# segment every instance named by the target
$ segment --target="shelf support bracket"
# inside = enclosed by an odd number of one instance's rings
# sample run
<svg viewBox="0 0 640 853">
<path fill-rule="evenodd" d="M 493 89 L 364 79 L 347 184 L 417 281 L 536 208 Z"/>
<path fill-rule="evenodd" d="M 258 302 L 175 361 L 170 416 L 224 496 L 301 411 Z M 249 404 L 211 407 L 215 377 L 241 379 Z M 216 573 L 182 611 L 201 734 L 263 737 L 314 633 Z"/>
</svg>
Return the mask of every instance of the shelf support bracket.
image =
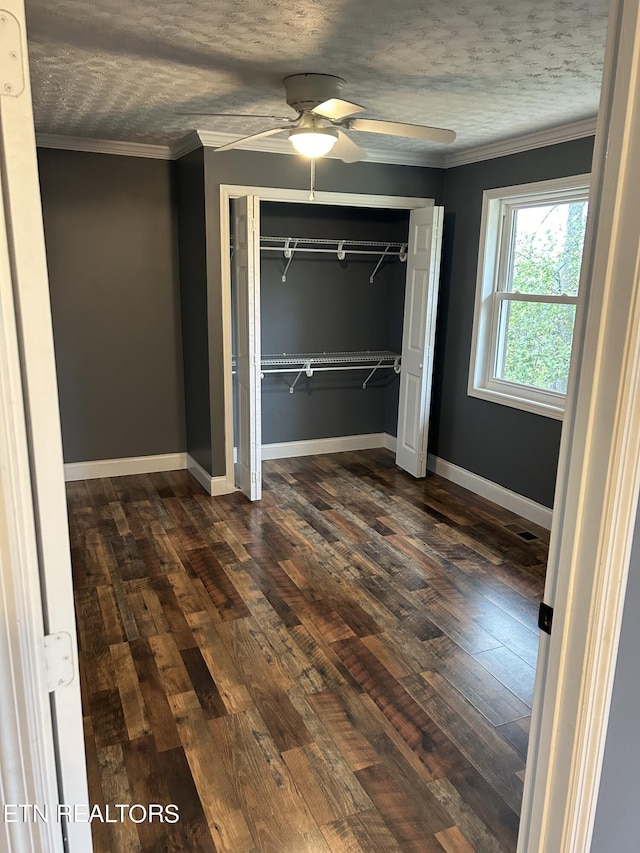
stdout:
<svg viewBox="0 0 640 853">
<path fill-rule="evenodd" d="M 287 278 L 287 273 L 291 264 L 298 244 L 298 240 L 294 241 L 293 247 L 290 246 L 291 238 L 287 238 L 285 243 L 284 250 L 284 257 L 288 260 L 281 278 L 282 282 L 286 284 Z"/>
<path fill-rule="evenodd" d="M 373 272 L 370 277 L 370 283 L 374 283 L 374 278 L 383 262 L 383 261 L 389 250 L 391 246 L 387 245 L 378 262 Z"/>
<path fill-rule="evenodd" d="M 304 361 L 304 367 L 299 370 L 293 383 L 289 388 L 289 393 L 293 394 L 296 386 L 302 374 L 305 373 L 307 377 L 313 377 L 313 370 L 311 366 L 311 360 Z"/>
<path fill-rule="evenodd" d="M 367 384 L 381 365 L 383 360 L 381 358 L 373 368 L 370 372 L 367 377 L 364 381 L 362 386 L 363 390 L 367 388 Z"/>
</svg>

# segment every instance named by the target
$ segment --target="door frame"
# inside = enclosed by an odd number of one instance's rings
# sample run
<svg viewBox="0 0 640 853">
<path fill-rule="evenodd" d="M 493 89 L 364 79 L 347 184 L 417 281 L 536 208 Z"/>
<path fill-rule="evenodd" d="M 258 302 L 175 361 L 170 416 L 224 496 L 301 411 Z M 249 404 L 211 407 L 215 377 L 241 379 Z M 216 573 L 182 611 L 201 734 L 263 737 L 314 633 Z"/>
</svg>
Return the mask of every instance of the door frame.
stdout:
<svg viewBox="0 0 640 853">
<path fill-rule="evenodd" d="M 637 392 L 640 381 L 640 222 L 637 216 L 637 200 L 640 189 L 640 0 L 612 0 L 610 6 L 603 82 L 594 153 L 587 228 L 580 286 L 586 297 L 578 311 L 561 445 L 545 598 L 555 608 L 552 635 L 541 634 L 528 758 L 519 841 L 518 853 L 575 853 L 589 850 L 594 827 L 633 538 L 640 488 L 640 398 Z"/>
<path fill-rule="evenodd" d="M 0 693 L 0 782 L 4 803 L 47 804 L 52 808 L 59 799 L 52 720 L 43 655 L 44 624 L 25 411 L 13 286 L 5 213 L 6 200 L 0 184 L 0 671 L 2 678 Z M 0 825 L 8 849 L 63 852 L 63 841 L 60 827 L 48 822 L 5 823 L 2 818 Z"/>
<path fill-rule="evenodd" d="M 234 419 L 232 369 L 232 337 L 231 272 L 230 252 L 224 249 L 230 245 L 231 236 L 230 221 L 230 200 L 247 195 L 257 196 L 260 202 L 282 202 L 304 204 L 410 210 L 435 206 L 434 198 L 430 198 L 316 191 L 314 202 L 309 202 L 309 190 L 229 184 L 220 184 L 220 244 L 222 295 L 222 322 L 225 426 L 225 478 L 228 483 L 234 484 Z"/>
<path fill-rule="evenodd" d="M 4 825 L 12 841 L 12 849 L 24 850 L 23 839 L 40 839 L 33 849 L 62 850 L 63 837 L 67 851 L 89 851 L 93 848 L 89 823 L 57 822 L 56 803 L 88 805 L 87 780 L 64 475 L 60 417 L 34 125 L 29 76 L 25 13 L 22 0 L 5 0 L 5 9 L 16 21 L 16 51 L 24 83 L 14 84 L 14 92 L 0 95 L 0 158 L 2 208 L 0 229 L 2 308 L 0 312 L 0 358 L 5 359 L 0 395 L 3 441 L 0 469 L 2 504 L 0 515 L 4 592 L 9 596 L 0 607 L 0 652 L 9 669 L 0 668 L 4 676 L 13 673 L 13 684 L 0 691 L 0 761 L 3 789 L 6 784 L 14 797 L 22 786 L 22 798 L 12 802 L 47 807 L 49 820 Z M 56 659 L 62 665 L 54 684 L 46 669 L 57 657 L 45 652 L 46 635 L 56 636 L 48 648 L 65 647 Z M 4 719 L 14 729 L 15 740 L 9 742 Z"/>
</svg>

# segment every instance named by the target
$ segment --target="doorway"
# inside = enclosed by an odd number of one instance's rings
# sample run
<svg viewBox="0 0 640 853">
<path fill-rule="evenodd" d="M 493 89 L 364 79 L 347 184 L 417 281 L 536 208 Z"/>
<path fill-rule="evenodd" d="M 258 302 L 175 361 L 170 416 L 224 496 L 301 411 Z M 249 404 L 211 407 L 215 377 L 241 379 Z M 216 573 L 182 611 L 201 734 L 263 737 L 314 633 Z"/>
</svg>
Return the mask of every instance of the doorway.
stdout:
<svg viewBox="0 0 640 853">
<path fill-rule="evenodd" d="M 328 194 L 313 205 L 304 204 L 301 192 L 237 187 L 222 189 L 222 246 L 233 230 L 233 263 L 222 271 L 229 288 L 229 339 L 236 339 L 237 352 L 229 358 L 233 404 L 225 409 L 237 415 L 226 432 L 237 438 L 236 483 L 253 501 L 260 497 L 262 443 L 268 444 L 271 457 L 324 451 L 309 442 L 338 439 L 365 440 L 364 446 L 382 446 L 387 435 L 392 443 L 398 434 L 396 464 L 420 478 L 426 473 L 426 453 L 443 211 L 430 200 Z M 230 199 L 235 199 L 235 214 L 229 214 Z M 266 292 L 260 297 L 262 270 Z M 395 375 L 400 374 L 400 382 L 384 381 Z M 262 404 L 266 405 L 263 436 Z"/>
</svg>

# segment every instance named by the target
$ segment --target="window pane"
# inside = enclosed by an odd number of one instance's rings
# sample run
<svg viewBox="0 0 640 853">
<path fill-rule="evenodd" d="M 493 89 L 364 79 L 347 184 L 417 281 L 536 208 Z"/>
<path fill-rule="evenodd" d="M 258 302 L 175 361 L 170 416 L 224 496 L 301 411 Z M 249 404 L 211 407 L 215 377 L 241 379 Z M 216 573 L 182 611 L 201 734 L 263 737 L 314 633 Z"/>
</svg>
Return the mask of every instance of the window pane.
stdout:
<svg viewBox="0 0 640 853">
<path fill-rule="evenodd" d="M 500 333 L 496 371 L 496 378 L 519 383 L 547 391 L 566 394 L 575 312 L 575 305 L 514 302 L 505 300 L 501 306 Z"/>
<path fill-rule="evenodd" d="M 587 200 L 518 208 L 514 213 L 514 235 L 510 283 L 506 289 L 523 293 L 577 296 L 588 204 Z"/>
</svg>

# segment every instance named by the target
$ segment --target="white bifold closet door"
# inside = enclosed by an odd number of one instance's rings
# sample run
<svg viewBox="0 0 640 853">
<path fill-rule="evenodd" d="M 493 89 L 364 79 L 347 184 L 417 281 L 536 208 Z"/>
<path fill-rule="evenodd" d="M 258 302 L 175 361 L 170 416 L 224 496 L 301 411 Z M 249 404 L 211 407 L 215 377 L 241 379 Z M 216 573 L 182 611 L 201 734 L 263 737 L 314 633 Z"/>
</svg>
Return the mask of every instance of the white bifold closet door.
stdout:
<svg viewBox="0 0 640 853">
<path fill-rule="evenodd" d="M 396 464 L 415 477 L 425 477 L 427 462 L 427 438 L 430 412 L 436 315 L 438 294 L 443 216 L 444 207 L 428 207 L 412 210 L 410 215 L 402 351 L 402 359 L 396 454 Z"/>
<path fill-rule="evenodd" d="M 234 264 L 236 299 L 236 386 L 238 423 L 236 484 L 250 500 L 259 500 L 261 496 L 261 441 L 260 292 L 259 213 L 259 198 L 255 196 L 245 196 L 235 199 L 234 218 Z"/>
</svg>

